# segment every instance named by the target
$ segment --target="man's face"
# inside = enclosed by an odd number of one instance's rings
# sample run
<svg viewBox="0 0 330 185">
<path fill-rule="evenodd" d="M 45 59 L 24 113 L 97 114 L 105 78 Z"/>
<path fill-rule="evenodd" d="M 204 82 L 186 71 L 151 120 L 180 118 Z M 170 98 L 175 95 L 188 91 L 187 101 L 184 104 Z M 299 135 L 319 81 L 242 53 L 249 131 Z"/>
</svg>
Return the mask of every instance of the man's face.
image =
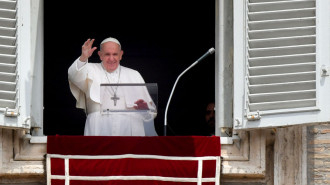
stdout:
<svg viewBox="0 0 330 185">
<path fill-rule="evenodd" d="M 102 61 L 105 68 L 108 72 L 112 72 L 117 69 L 120 63 L 120 61 L 122 58 L 123 52 L 118 44 L 113 42 L 107 42 L 103 44 L 99 52 L 98 53 L 99 56 L 101 61 Z"/>
<path fill-rule="evenodd" d="M 214 111 L 215 104 L 213 103 L 209 103 L 206 108 L 205 119 L 206 123 L 210 126 L 214 126 L 215 122 L 215 109 Z"/>
</svg>

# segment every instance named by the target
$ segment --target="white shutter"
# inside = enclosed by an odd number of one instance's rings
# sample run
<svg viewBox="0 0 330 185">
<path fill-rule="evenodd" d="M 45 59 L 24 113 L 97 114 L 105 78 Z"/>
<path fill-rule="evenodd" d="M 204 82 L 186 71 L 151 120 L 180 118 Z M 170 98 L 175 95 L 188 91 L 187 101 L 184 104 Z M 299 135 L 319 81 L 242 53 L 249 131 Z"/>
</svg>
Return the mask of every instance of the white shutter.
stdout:
<svg viewBox="0 0 330 185">
<path fill-rule="evenodd" d="M 269 127 L 329 121 L 330 114 L 329 97 L 324 92 L 329 90 L 329 77 L 326 71 L 329 67 L 330 39 L 329 21 L 330 0 L 234 0 L 234 104 L 234 123 L 235 129 L 241 129 L 261 127 Z"/>
<path fill-rule="evenodd" d="M 17 23 L 16 16 L 16 1 L 0 1 L 0 107 L 3 109 L 7 108 L 11 109 L 15 109 L 17 104 L 16 96 L 17 94 L 16 83 L 18 77 L 16 71 L 16 21 Z"/>
<path fill-rule="evenodd" d="M 30 56 L 29 25 L 28 23 L 29 19 L 29 1 L 0 0 L 0 112 L 0 126 L 10 128 L 29 128 L 29 107 L 27 99 L 30 95 L 26 88 L 29 86 L 29 81 L 26 77 L 27 71 L 29 71 L 30 59 L 28 56 Z"/>
</svg>

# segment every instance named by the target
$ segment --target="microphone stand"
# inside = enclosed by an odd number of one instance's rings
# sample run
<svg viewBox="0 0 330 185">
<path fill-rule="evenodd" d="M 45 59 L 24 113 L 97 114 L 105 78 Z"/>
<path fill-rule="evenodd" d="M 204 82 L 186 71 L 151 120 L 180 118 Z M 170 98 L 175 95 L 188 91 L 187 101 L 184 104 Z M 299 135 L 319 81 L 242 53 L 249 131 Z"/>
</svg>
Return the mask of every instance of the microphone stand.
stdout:
<svg viewBox="0 0 330 185">
<path fill-rule="evenodd" d="M 175 82 L 171 92 L 166 106 L 164 120 L 165 118 L 164 123 L 164 136 L 168 135 L 167 134 L 167 115 L 168 109 L 172 96 L 174 92 L 174 90 L 178 82 L 181 77 L 181 76 L 198 63 L 209 55 L 213 54 L 215 51 L 215 49 L 214 48 L 210 48 L 207 52 L 191 65 L 178 76 Z"/>
</svg>

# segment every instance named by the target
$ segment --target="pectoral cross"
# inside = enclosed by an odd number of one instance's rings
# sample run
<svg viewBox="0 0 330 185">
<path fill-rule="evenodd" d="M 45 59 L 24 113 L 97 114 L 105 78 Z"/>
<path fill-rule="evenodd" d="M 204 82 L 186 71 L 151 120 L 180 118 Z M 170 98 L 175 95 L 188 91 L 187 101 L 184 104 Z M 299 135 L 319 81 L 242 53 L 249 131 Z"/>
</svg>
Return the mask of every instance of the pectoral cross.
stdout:
<svg viewBox="0 0 330 185">
<path fill-rule="evenodd" d="M 115 95 L 117 94 L 114 94 L 113 98 L 112 96 L 111 99 L 112 100 L 114 101 L 114 106 L 116 106 L 117 100 L 121 99 Z"/>
</svg>

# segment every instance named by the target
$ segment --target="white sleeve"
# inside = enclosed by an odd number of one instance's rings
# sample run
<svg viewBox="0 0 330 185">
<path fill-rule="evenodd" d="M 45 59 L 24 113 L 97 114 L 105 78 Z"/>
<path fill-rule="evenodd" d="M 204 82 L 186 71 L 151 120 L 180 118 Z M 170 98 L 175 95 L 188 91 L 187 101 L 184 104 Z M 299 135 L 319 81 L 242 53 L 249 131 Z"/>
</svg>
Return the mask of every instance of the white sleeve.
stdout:
<svg viewBox="0 0 330 185">
<path fill-rule="evenodd" d="M 79 70 L 83 67 L 88 63 L 88 60 L 85 62 L 80 61 L 79 58 L 75 61 L 77 61 L 77 69 Z"/>
<path fill-rule="evenodd" d="M 84 92 L 86 92 L 88 88 L 88 86 L 86 82 L 88 70 L 87 66 L 86 68 L 88 62 L 81 62 L 78 57 L 70 67 L 68 70 L 68 76 L 70 89 L 73 95 L 77 101 L 76 107 L 81 108 L 85 108 L 85 97 Z"/>
</svg>

